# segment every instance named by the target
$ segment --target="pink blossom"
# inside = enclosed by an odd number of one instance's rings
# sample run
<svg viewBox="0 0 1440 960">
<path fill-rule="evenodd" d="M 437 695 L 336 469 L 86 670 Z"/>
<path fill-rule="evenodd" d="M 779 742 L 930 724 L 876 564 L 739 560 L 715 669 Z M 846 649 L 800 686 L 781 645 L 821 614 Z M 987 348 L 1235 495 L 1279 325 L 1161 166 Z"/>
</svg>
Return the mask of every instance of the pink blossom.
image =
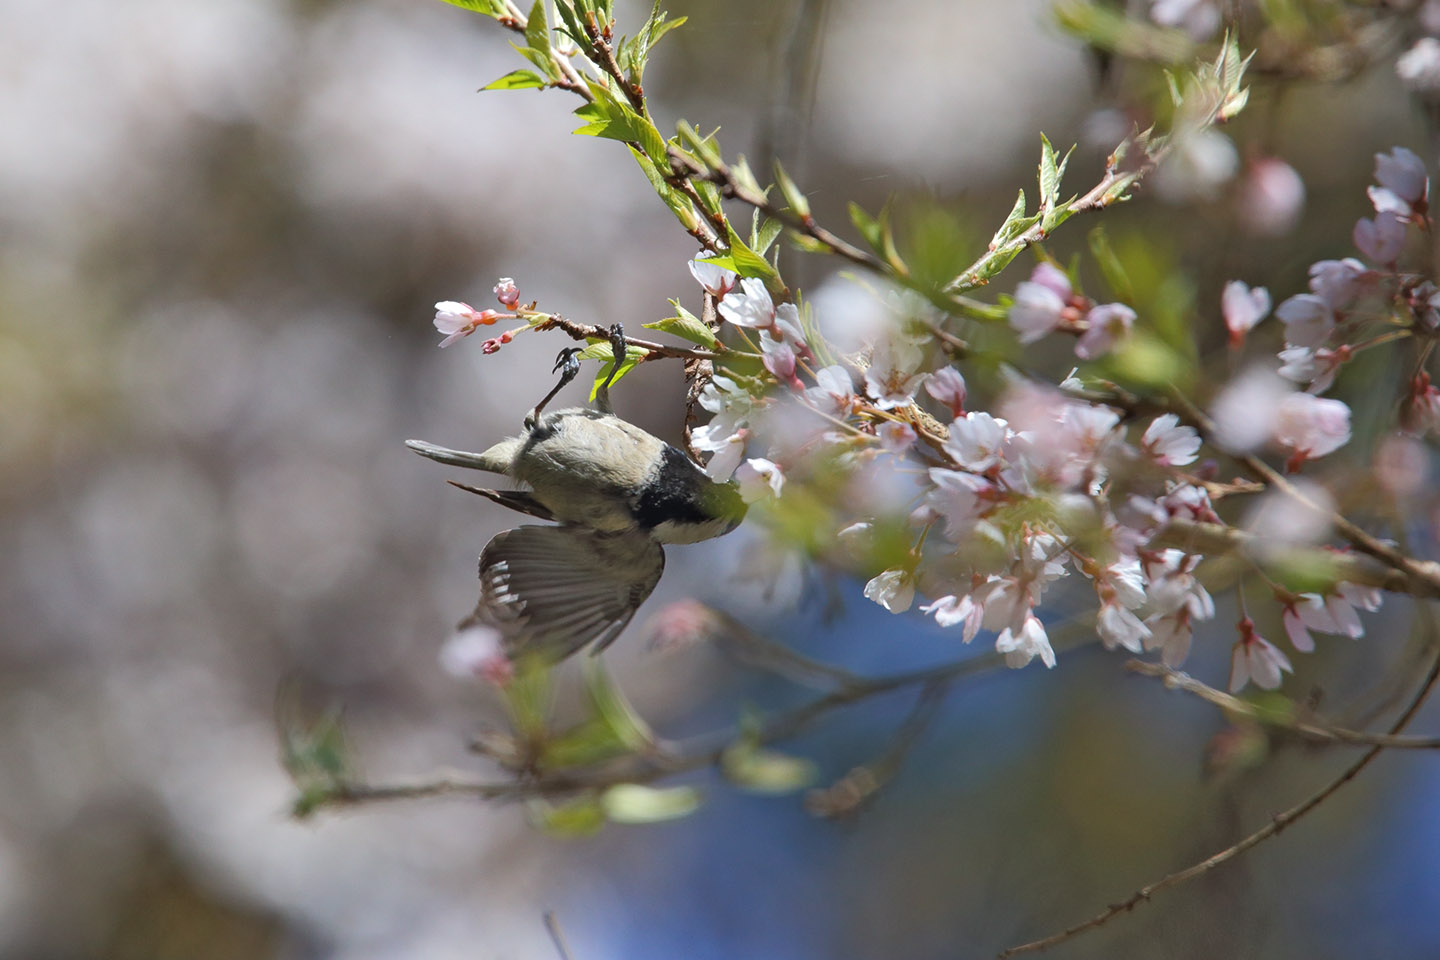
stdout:
<svg viewBox="0 0 1440 960">
<path fill-rule="evenodd" d="M 1046 336 L 1060 324 L 1067 302 L 1051 287 L 1032 281 L 1025 281 L 1018 285 L 1008 315 L 1009 324 L 1019 335 L 1019 339 L 1022 344 L 1032 343 Z"/>
<path fill-rule="evenodd" d="M 705 642 L 723 633 L 724 625 L 721 615 L 701 602 L 691 599 L 674 601 L 661 608 L 648 618 L 640 631 L 645 638 L 647 649 L 664 652 L 686 648 Z"/>
<path fill-rule="evenodd" d="M 1018 631 L 1008 627 L 997 637 L 995 650 L 1005 655 L 1007 666 L 1018 668 L 1025 666 L 1037 655 L 1048 668 L 1053 668 L 1056 662 L 1056 658 L 1043 625 L 1039 619 L 1032 614 L 1024 620 Z"/>
<path fill-rule="evenodd" d="M 1375 177 L 1380 189 L 1403 204 L 1407 216 L 1428 196 L 1428 182 L 1424 162 L 1414 153 L 1406 148 L 1397 146 L 1388 154 L 1375 154 Z M 1378 202 L 1375 207 L 1380 211 Z"/>
<path fill-rule="evenodd" d="M 519 302 L 519 291 L 513 279 L 508 277 L 500 279 L 493 289 L 499 303 L 512 310 Z"/>
<path fill-rule="evenodd" d="M 797 358 L 808 354 L 795 304 L 782 304 L 775 309 L 771 326 L 760 330 L 759 338 L 764 367 L 782 380 L 794 381 Z"/>
<path fill-rule="evenodd" d="M 913 572 L 901 569 L 891 569 L 883 572 L 870 580 L 864 588 L 864 596 L 879 604 L 892 613 L 899 613 L 908 609 L 913 602 L 915 592 Z"/>
<path fill-rule="evenodd" d="M 1183 466 L 1194 462 L 1202 442 L 1194 428 L 1179 423 L 1178 415 L 1171 413 L 1156 417 L 1145 431 L 1141 441 L 1141 448 L 1161 466 Z"/>
<path fill-rule="evenodd" d="M 852 379 L 845 368 L 839 365 L 832 365 L 816 371 L 815 375 L 816 385 L 806 390 L 804 395 L 807 401 L 818 410 L 828 414 L 842 416 L 848 413 L 854 400 Z"/>
<path fill-rule="evenodd" d="M 1282 400 L 1276 412 L 1275 435 L 1277 442 L 1293 451 L 1290 460 L 1292 470 L 1305 460 L 1317 459 L 1343 446 L 1350 438 L 1350 409 L 1342 401 L 1320 398 L 1308 393 L 1294 393 Z"/>
<path fill-rule="evenodd" d="M 499 632 L 491 626 L 476 624 L 457 631 L 440 649 L 440 661 L 443 669 L 451 675 L 464 679 L 482 679 L 496 686 L 505 686 L 514 676 L 513 664 L 505 653 Z"/>
<path fill-rule="evenodd" d="M 1075 354 L 1085 360 L 1093 359 L 1110 351 L 1116 343 L 1128 335 L 1136 318 L 1135 311 L 1124 304 L 1112 303 L 1097 306 L 1088 311 L 1085 318 L 1088 327 L 1075 344 Z"/>
<path fill-rule="evenodd" d="M 1184 29 L 1194 41 L 1208 40 L 1220 26 L 1222 20 L 1220 8 L 1213 0 L 1153 0 L 1150 13 L 1151 18 L 1156 24 Z"/>
<path fill-rule="evenodd" d="M 917 438 L 916 432 L 909 424 L 895 421 L 887 421 L 878 428 L 877 432 L 883 450 L 893 454 L 903 454 L 911 448 Z"/>
<path fill-rule="evenodd" d="M 1330 306 L 1323 298 L 1310 294 L 1300 294 L 1291 297 L 1281 303 L 1274 313 L 1285 326 L 1285 341 L 1294 346 L 1314 347 L 1324 343 L 1335 326 L 1335 318 Z"/>
<path fill-rule="evenodd" d="M 1102 604 L 1097 619 L 1097 631 L 1106 649 L 1114 649 L 1119 646 L 1138 654 L 1143 651 L 1143 642 L 1151 637 L 1151 630 L 1130 610 L 1115 602 Z"/>
<path fill-rule="evenodd" d="M 1010 433 L 1006 421 L 996 418 L 985 412 L 971 412 L 953 421 L 944 448 L 959 465 L 974 472 L 983 473 L 998 466 L 1002 462 L 1005 443 Z"/>
<path fill-rule="evenodd" d="M 1308 270 L 1310 289 L 1335 311 L 1343 310 L 1352 304 L 1360 292 L 1369 271 L 1363 263 L 1353 257 L 1340 260 L 1324 260 L 1315 262 Z"/>
<path fill-rule="evenodd" d="M 493 310 L 478 311 L 466 303 L 451 301 L 442 301 L 435 304 L 436 315 L 433 322 L 438 332 L 447 335 L 438 346 L 446 347 L 471 334 L 481 325 L 492 325 L 499 315 Z"/>
<path fill-rule="evenodd" d="M 766 497 L 779 497 L 783 488 L 785 478 L 779 466 L 771 461 L 761 458 L 752 458 L 739 465 L 734 474 L 742 499 L 747 503 L 753 503 Z"/>
<path fill-rule="evenodd" d="M 1405 500 L 1418 494 L 1428 486 L 1429 474 L 1429 456 L 1425 446 L 1413 437 L 1397 433 L 1386 437 L 1376 449 L 1372 470 L 1377 483 L 1391 498 Z"/>
<path fill-rule="evenodd" d="M 1405 243 L 1405 226 L 1403 221 L 1393 213 L 1377 213 L 1372 219 L 1358 219 L 1353 232 L 1353 240 L 1357 248 L 1374 262 L 1386 266 L 1393 265 L 1397 261 Z"/>
<path fill-rule="evenodd" d="M 1337 349 L 1290 346 L 1277 354 L 1283 365 L 1278 370 L 1279 375 L 1294 382 L 1309 385 L 1309 392 L 1317 394 L 1325 392 L 1333 383 L 1340 366 L 1351 357 L 1351 350 L 1346 344 Z"/>
<path fill-rule="evenodd" d="M 927 495 L 926 504 L 946 521 L 946 536 L 955 543 L 960 543 L 968 537 L 977 522 L 996 502 L 998 491 L 994 484 L 974 474 L 931 467 L 929 476 L 934 486 Z"/>
<path fill-rule="evenodd" d="M 910 405 L 926 374 L 917 370 L 924 356 L 918 347 L 896 337 L 882 338 L 873 349 L 869 366 L 865 373 L 866 391 L 880 410 L 888 410 Z"/>
<path fill-rule="evenodd" d="M 959 597 L 952 595 L 942 597 L 930 604 L 920 608 L 921 612 L 932 614 L 939 626 L 947 628 L 956 625 L 962 625 L 962 642 L 969 644 L 978 633 L 982 625 L 985 610 L 983 599 L 977 600 L 975 594 L 967 594 Z"/>
<path fill-rule="evenodd" d="M 722 300 L 734 287 L 738 277 L 735 272 L 699 258 L 695 258 L 688 262 L 689 270 L 702 287 L 717 300 Z"/>
<path fill-rule="evenodd" d="M 1277 689 L 1281 684 L 1282 672 L 1294 672 L 1286 655 L 1255 632 L 1253 621 L 1246 617 L 1239 622 L 1241 636 L 1233 648 L 1229 689 L 1232 694 L 1238 692 L 1252 681 L 1263 689 Z"/>
<path fill-rule="evenodd" d="M 953 417 L 960 417 L 964 412 L 964 404 L 967 393 L 966 383 L 962 374 L 956 368 L 947 366 L 932 373 L 925 383 L 925 390 L 933 398 L 949 407 Z"/>
<path fill-rule="evenodd" d="M 1145 622 L 1151 633 L 1143 642 L 1146 650 L 1162 650 L 1162 663 L 1174 670 L 1183 664 L 1188 655 L 1193 634 L 1192 613 L 1186 606 L 1170 613 L 1151 615 Z"/>
<path fill-rule="evenodd" d="M 1298 221 L 1305 203 L 1306 191 L 1304 182 L 1297 171 L 1287 163 L 1275 157 L 1263 157 L 1250 162 L 1247 176 L 1240 192 L 1239 217 L 1251 233 L 1264 236 L 1280 236 L 1292 230 Z"/>
<path fill-rule="evenodd" d="M 1418 94 L 1434 94 L 1440 91 L 1440 41 L 1432 36 L 1422 36 L 1412 47 L 1396 60 L 1396 72 L 1407 89 Z"/>
<path fill-rule="evenodd" d="M 755 278 L 745 278 L 740 281 L 740 291 L 732 290 L 721 299 L 717 308 L 722 317 L 737 326 L 754 329 L 767 329 L 775 322 L 776 309 L 770 294 L 762 281 Z"/>
<path fill-rule="evenodd" d="M 1229 334 L 1229 342 L 1232 347 L 1240 346 L 1251 329 L 1270 312 L 1271 300 L 1267 288 L 1250 288 L 1242 281 L 1234 280 L 1227 283 L 1222 292 L 1221 309 Z"/>
<path fill-rule="evenodd" d="M 1293 389 L 1271 371 L 1257 366 L 1248 369 L 1223 387 L 1212 403 L 1210 412 L 1216 426 L 1214 438 L 1217 445 L 1231 452 L 1243 453 L 1252 451 L 1266 442 L 1273 432 L 1276 405 Z"/>
</svg>

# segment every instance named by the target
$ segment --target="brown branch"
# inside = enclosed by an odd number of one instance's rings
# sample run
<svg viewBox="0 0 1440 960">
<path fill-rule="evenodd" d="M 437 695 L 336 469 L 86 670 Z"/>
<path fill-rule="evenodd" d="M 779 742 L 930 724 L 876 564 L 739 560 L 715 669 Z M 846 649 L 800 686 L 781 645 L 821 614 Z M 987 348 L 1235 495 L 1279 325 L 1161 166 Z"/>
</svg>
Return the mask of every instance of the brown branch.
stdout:
<svg viewBox="0 0 1440 960">
<path fill-rule="evenodd" d="M 996 957 L 1000 960 L 1023 953 L 1044 950 L 1069 940 L 1078 935 L 1101 926 L 1120 914 L 1131 911 L 1157 893 L 1200 876 L 1269 839 L 1316 808 L 1360 773 L 1384 751 L 1385 747 L 1376 745 L 1320 790 L 1300 803 L 1272 817 L 1271 822 L 1233 845 L 1193 865 L 1139 889 L 1129 897 L 1085 921 L 1053 935 L 1003 950 Z M 1388 733 L 1399 734 L 1415 715 L 1433 689 L 1440 674 L 1440 650 L 1432 655 L 1431 665 L 1420 687 L 1402 714 L 1391 726 Z M 1431 643 L 1435 644 L 1433 616 L 1426 611 L 1424 615 L 1428 624 Z"/>
<path fill-rule="evenodd" d="M 632 337 L 626 335 L 626 346 L 635 346 L 648 352 L 642 361 L 665 358 L 678 358 L 690 360 L 712 360 L 720 358 L 732 352 L 724 349 L 720 352 L 677 347 Z M 595 340 L 608 341 L 609 333 L 607 329 L 594 325 L 578 323 L 552 314 L 549 319 L 538 323 L 533 329 L 542 330 L 553 328 L 561 330 L 576 340 Z"/>
<path fill-rule="evenodd" d="M 1174 670 L 1161 664 L 1133 659 L 1123 664 L 1128 671 L 1161 679 L 1167 689 L 1186 692 L 1229 712 L 1238 714 L 1267 725 L 1280 727 L 1306 739 L 1318 742 L 1371 746 L 1389 749 L 1440 749 L 1440 737 L 1418 737 L 1358 731 L 1316 722 L 1299 720 L 1268 710 L 1263 710 L 1250 703 L 1211 687 L 1183 672 Z"/>
</svg>

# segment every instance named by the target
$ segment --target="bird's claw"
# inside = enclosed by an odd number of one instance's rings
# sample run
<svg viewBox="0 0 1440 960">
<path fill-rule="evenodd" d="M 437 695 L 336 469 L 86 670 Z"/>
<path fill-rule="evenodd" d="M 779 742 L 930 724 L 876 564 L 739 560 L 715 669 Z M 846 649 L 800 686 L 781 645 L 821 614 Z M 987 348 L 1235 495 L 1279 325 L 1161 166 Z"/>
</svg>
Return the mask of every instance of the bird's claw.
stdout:
<svg viewBox="0 0 1440 960">
<path fill-rule="evenodd" d="M 580 369 L 580 365 L 576 357 L 584 348 L 570 347 L 561 350 L 552 369 L 552 373 L 561 372 L 563 367 L 562 378 L 567 382 L 577 376 Z"/>
</svg>

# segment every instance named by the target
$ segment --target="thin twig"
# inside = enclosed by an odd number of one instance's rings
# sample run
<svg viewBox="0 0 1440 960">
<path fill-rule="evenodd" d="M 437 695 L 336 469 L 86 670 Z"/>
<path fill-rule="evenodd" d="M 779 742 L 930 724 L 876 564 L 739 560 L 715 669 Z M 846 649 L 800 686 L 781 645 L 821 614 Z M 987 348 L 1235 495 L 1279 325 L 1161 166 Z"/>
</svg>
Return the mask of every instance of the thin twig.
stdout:
<svg viewBox="0 0 1440 960">
<path fill-rule="evenodd" d="M 557 916 L 553 910 L 546 910 L 543 915 L 543 921 L 561 960 L 573 960 L 573 955 L 569 949 Z"/>
<path fill-rule="evenodd" d="M 1085 921 L 1053 935 L 1003 950 L 996 957 L 1000 960 L 1022 953 L 1044 950 L 1103 925 L 1120 914 L 1130 911 L 1159 892 L 1204 874 L 1274 836 L 1313 810 L 1356 776 L 1386 749 L 1382 746 L 1374 746 L 1320 790 L 1299 804 L 1273 816 L 1270 823 L 1231 846 L 1183 870 L 1171 874 L 1136 891 L 1133 895 Z M 1390 727 L 1389 734 L 1399 734 L 1418 711 L 1434 687 L 1440 672 L 1440 648 L 1433 654 L 1430 667 L 1422 684 L 1402 714 Z M 1433 616 L 1422 606 L 1428 626 L 1427 632 L 1433 646 L 1435 642 Z"/>
<path fill-rule="evenodd" d="M 624 337 L 627 344 L 647 351 L 647 355 L 640 360 L 667 358 L 680 358 L 690 360 L 714 360 L 726 355 L 729 351 L 720 352 L 672 346 L 628 336 Z M 608 341 L 609 333 L 607 329 L 594 325 L 579 323 L 564 318 L 558 315 L 551 315 L 549 319 L 535 325 L 536 331 L 553 328 L 562 330 L 575 340 L 595 340 Z"/>
<path fill-rule="evenodd" d="M 1371 746 L 1392 749 L 1440 749 L 1440 737 L 1397 736 L 1383 733 L 1370 733 L 1289 717 L 1271 710 L 1263 710 L 1250 703 L 1211 687 L 1183 672 L 1155 663 L 1133 659 L 1124 665 L 1128 671 L 1162 679 L 1166 688 L 1186 692 L 1229 712 L 1238 714 L 1268 725 L 1280 727 L 1312 741 Z"/>
</svg>

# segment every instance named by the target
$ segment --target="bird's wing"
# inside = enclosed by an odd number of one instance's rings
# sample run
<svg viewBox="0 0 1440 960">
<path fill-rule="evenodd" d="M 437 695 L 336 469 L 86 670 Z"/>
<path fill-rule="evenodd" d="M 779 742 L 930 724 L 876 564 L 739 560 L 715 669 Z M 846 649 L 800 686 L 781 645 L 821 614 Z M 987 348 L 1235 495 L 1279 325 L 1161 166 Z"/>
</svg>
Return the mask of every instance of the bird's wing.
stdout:
<svg viewBox="0 0 1440 960">
<path fill-rule="evenodd" d="M 606 534 L 565 526 L 524 526 L 500 533 L 488 543 L 480 557 L 481 596 L 474 618 L 498 627 L 510 656 L 533 652 L 548 660 L 561 660 L 593 642 L 597 651 L 614 641 L 658 582 L 664 567 L 663 549 L 657 543 L 640 533 Z"/>
<path fill-rule="evenodd" d="M 514 510 L 545 520 L 556 519 L 551 510 L 536 499 L 533 494 L 523 491 L 501 491 L 471 486 L 454 480 L 446 480 L 450 484 L 458 488 L 484 497 L 496 503 Z"/>
</svg>

